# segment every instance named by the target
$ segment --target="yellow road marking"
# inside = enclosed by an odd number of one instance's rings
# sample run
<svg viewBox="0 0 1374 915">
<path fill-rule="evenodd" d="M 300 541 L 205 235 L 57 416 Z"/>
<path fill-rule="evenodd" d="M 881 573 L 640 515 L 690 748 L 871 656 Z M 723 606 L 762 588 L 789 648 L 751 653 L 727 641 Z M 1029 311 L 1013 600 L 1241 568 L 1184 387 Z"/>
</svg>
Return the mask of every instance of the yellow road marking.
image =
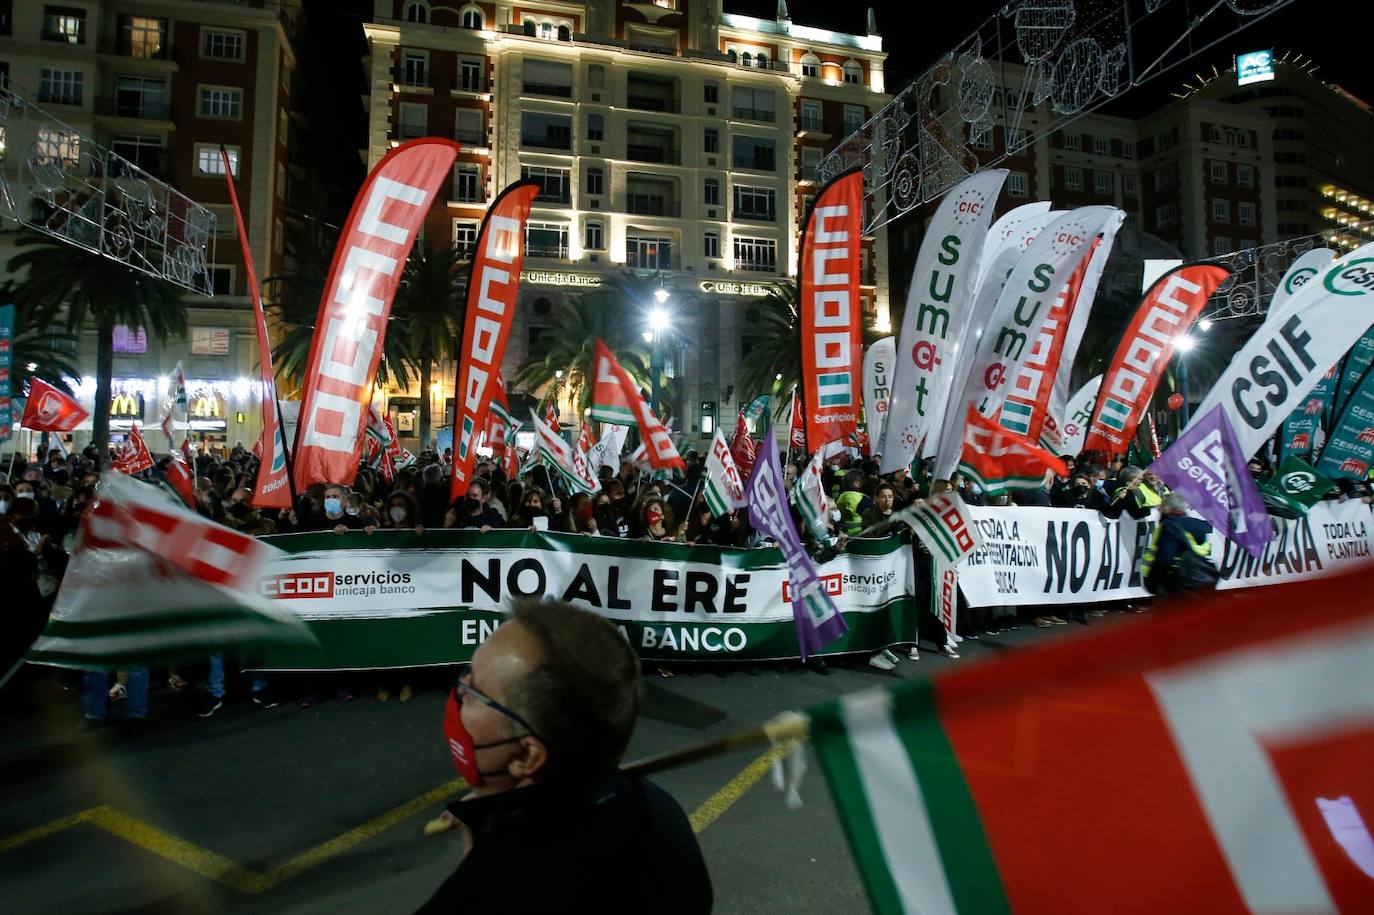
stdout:
<svg viewBox="0 0 1374 915">
<path fill-rule="evenodd" d="M 386 831 L 458 792 L 464 784 L 460 778 L 447 782 L 293 858 L 263 874 L 156 827 L 147 822 L 106 805 L 94 807 L 11 836 L 0 839 L 1 854 L 86 823 L 244 895 L 259 895 Z M 795 745 L 793 741 L 769 748 L 698 807 L 688 818 L 695 833 L 701 833 L 743 796 L 769 771 L 775 759 L 786 755 Z"/>
<path fill-rule="evenodd" d="M 772 767 L 774 760 L 786 755 L 796 743 L 787 742 L 768 749 L 704 802 L 690 815 L 689 820 L 695 833 L 700 833 L 722 815 L 763 777 Z"/>
</svg>

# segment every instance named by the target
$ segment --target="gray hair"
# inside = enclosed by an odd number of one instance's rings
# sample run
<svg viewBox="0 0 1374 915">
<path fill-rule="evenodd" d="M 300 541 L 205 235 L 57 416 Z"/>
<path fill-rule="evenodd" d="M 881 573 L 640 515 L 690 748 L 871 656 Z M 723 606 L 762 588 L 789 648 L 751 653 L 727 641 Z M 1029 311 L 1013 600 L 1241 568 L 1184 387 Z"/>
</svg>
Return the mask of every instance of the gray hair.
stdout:
<svg viewBox="0 0 1374 915">
<path fill-rule="evenodd" d="M 1186 499 L 1182 494 L 1175 492 L 1171 492 L 1163 496 L 1160 509 L 1162 513 L 1185 514 L 1189 512 L 1191 507 Z"/>
<path fill-rule="evenodd" d="M 1118 478 L 1124 483 L 1129 483 L 1134 481 L 1143 476 L 1143 471 L 1140 467 L 1133 465 L 1128 465 L 1121 470 Z"/>
</svg>

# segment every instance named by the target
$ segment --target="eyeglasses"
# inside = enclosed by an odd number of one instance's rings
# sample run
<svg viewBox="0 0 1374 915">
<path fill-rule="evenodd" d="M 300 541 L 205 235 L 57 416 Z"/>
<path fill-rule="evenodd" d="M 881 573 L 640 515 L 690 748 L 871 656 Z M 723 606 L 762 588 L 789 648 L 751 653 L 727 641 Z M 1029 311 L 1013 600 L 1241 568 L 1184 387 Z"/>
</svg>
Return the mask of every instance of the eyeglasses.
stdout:
<svg viewBox="0 0 1374 915">
<path fill-rule="evenodd" d="M 536 737 L 546 744 L 548 743 L 533 727 L 529 722 L 517 713 L 496 701 L 471 685 L 470 678 L 472 674 L 468 673 L 461 678 L 455 686 L 461 703 L 463 695 L 468 695 L 484 705 L 512 720 L 526 729 L 530 735 Z"/>
</svg>

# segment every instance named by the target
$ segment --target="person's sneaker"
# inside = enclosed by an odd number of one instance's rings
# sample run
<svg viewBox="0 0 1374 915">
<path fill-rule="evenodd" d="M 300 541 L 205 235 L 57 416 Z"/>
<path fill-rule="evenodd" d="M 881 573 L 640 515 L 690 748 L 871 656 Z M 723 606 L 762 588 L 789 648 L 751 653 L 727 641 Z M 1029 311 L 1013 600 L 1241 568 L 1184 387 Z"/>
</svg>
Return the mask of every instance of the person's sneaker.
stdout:
<svg viewBox="0 0 1374 915">
<path fill-rule="evenodd" d="M 127 698 L 127 689 L 124 684 L 116 682 L 108 691 L 108 697 L 110 701 L 119 701 Z"/>
<path fill-rule="evenodd" d="M 413 696 L 413 688 L 408 684 L 403 684 L 398 696 L 398 700 L 403 703 L 408 702 Z"/>
<path fill-rule="evenodd" d="M 974 640 L 979 640 L 980 637 L 979 634 L 976 630 L 970 630 L 968 633 L 962 636 L 964 638 Z"/>
<path fill-rule="evenodd" d="M 267 709 L 276 708 L 280 704 L 278 699 L 266 690 L 263 690 L 253 693 L 252 699 L 255 705 L 260 708 Z"/>
<path fill-rule="evenodd" d="M 1102 610 L 1090 610 L 1085 612 L 1087 616 L 1093 618 L 1101 618 L 1106 615 L 1106 611 Z"/>
<path fill-rule="evenodd" d="M 376 699 L 381 702 L 387 702 L 390 698 L 390 691 L 385 687 L 379 687 L 376 692 Z"/>
<path fill-rule="evenodd" d="M 940 648 L 940 651 L 947 657 L 953 659 L 959 658 L 960 656 L 954 646 L 948 643 L 944 643 Z"/>
<path fill-rule="evenodd" d="M 868 662 L 870 666 L 883 671 L 891 671 L 897 666 L 897 662 L 892 658 L 890 652 L 885 650 L 874 654 L 870 658 Z"/>
<path fill-rule="evenodd" d="M 811 671 L 820 675 L 827 676 L 830 674 L 830 669 L 826 661 L 819 657 L 811 657 L 805 662 L 805 666 Z"/>
<path fill-rule="evenodd" d="M 1049 618 L 1041 616 L 1042 617 L 1035 617 L 1032 621 L 1033 625 L 1038 628 L 1049 628 L 1055 625 Z"/>
<path fill-rule="evenodd" d="M 1052 625 L 1067 625 L 1067 621 L 1056 615 L 1050 615 L 1044 618 L 1049 620 Z"/>
<path fill-rule="evenodd" d="M 191 683 L 174 672 L 169 675 L 168 682 L 168 687 L 175 691 L 181 691 L 186 689 Z"/>
<path fill-rule="evenodd" d="M 908 658 L 913 661 L 918 661 L 920 657 L 918 646 L 912 645 L 909 649 L 907 655 Z"/>
<path fill-rule="evenodd" d="M 196 697 L 194 714 L 198 717 L 203 718 L 211 717 L 218 710 L 222 707 L 223 703 L 222 697 L 216 697 L 206 692 L 200 692 Z"/>
</svg>

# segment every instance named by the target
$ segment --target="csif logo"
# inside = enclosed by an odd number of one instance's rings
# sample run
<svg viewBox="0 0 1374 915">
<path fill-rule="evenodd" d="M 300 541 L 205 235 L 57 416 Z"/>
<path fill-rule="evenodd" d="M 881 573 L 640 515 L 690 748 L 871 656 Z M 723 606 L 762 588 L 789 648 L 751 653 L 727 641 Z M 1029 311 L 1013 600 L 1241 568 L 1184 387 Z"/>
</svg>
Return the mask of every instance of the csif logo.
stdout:
<svg viewBox="0 0 1374 915">
<path fill-rule="evenodd" d="M 1374 257 L 1366 257 L 1343 263 L 1328 272 L 1323 281 L 1325 288 L 1335 294 L 1347 296 L 1360 296 L 1374 291 Z"/>
<path fill-rule="evenodd" d="M 1281 487 L 1285 492 L 1295 494 L 1307 492 L 1315 488 L 1316 482 L 1314 474 L 1309 471 L 1297 470 L 1283 476 L 1280 482 Z"/>
<path fill-rule="evenodd" d="M 1305 268 L 1296 271 L 1288 277 L 1285 283 L 1285 289 L 1290 295 L 1298 289 L 1303 286 L 1319 272 L 1314 268 Z"/>
<path fill-rule="evenodd" d="M 329 572 L 297 572 L 275 575 L 261 582 L 261 592 L 265 596 L 277 599 L 301 599 L 332 598 L 334 593 L 334 575 Z"/>
</svg>

